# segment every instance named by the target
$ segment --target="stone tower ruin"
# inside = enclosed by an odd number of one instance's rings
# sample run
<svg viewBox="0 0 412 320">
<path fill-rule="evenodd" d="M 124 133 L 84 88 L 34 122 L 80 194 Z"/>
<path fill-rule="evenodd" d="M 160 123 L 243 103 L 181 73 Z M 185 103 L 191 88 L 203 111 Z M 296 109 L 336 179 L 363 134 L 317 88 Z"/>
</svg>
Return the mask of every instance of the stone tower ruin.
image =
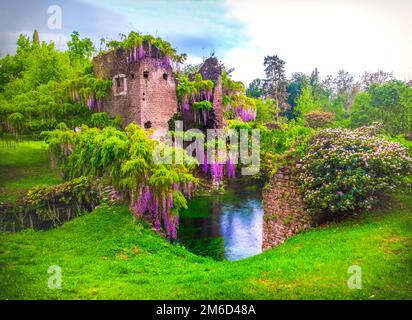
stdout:
<svg viewBox="0 0 412 320">
<path fill-rule="evenodd" d="M 104 79 L 111 79 L 113 84 L 111 89 L 107 96 L 103 99 L 100 111 L 106 112 L 112 117 L 120 115 L 125 126 L 133 122 L 146 129 L 165 130 L 169 128 L 169 121 L 178 110 L 178 105 L 176 89 L 177 85 L 169 59 L 162 54 L 156 47 L 146 47 L 139 53 L 119 48 L 93 58 L 93 70 L 97 78 Z M 222 91 L 221 66 L 216 58 L 212 57 L 204 61 L 199 71 L 204 80 L 212 80 L 215 84 L 211 100 L 213 107 L 208 118 L 206 128 L 222 128 L 224 124 L 222 105 Z M 185 129 L 191 128 L 193 124 L 193 109 L 183 114 Z"/>
<path fill-rule="evenodd" d="M 177 111 L 178 105 L 176 93 L 176 83 L 170 61 L 155 46 L 144 50 L 143 56 L 138 59 L 127 50 L 121 49 L 114 50 L 98 56 L 93 59 L 93 70 L 97 78 L 106 79 L 111 79 L 113 83 L 112 88 L 102 103 L 102 111 L 108 113 L 112 118 L 118 115 L 122 116 L 124 126 L 134 122 L 143 128 L 164 129 L 168 129 L 168 121 Z"/>
<path fill-rule="evenodd" d="M 199 70 L 203 80 L 209 80 L 213 81 L 215 85 L 213 89 L 211 100 L 213 108 L 210 113 L 207 123 L 206 128 L 209 129 L 216 129 L 224 127 L 223 106 L 223 100 L 222 77 L 221 75 L 222 71 L 222 67 L 217 58 L 211 57 L 204 61 L 202 65 Z M 192 127 L 193 111 L 191 109 L 186 111 L 183 115 L 183 119 L 185 124 L 185 129 L 188 129 Z M 192 82 L 195 75 L 193 73 L 189 78 Z"/>
</svg>

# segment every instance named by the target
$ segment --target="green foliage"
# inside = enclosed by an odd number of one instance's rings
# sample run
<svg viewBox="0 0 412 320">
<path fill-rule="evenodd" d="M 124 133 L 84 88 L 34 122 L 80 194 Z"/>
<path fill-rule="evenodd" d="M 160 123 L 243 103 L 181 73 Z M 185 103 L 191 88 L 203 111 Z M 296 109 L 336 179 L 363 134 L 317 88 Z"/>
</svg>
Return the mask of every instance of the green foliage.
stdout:
<svg viewBox="0 0 412 320">
<path fill-rule="evenodd" d="M 148 135 L 150 134 L 135 124 L 131 124 L 123 131 L 108 126 L 102 130 L 83 126 L 78 133 L 65 130 L 57 130 L 46 133 L 46 141 L 60 168 L 66 177 L 71 179 L 82 176 L 106 177 L 120 192 L 138 194 L 141 186 L 150 186 L 156 195 L 169 194 L 174 188 L 175 184 L 184 184 L 197 183 L 197 179 L 190 173 L 196 163 L 187 158 L 184 164 L 155 163 L 153 153 L 159 142 L 149 139 Z M 181 201 L 177 201 L 174 205 L 174 209 L 178 210 L 180 205 L 186 205 Z M 163 151 L 173 153 L 180 150 L 168 147 Z"/>
<path fill-rule="evenodd" d="M 33 43 L 35 43 L 39 44 L 40 42 L 39 34 L 37 30 L 34 30 L 32 42 L 33 40 Z"/>
<path fill-rule="evenodd" d="M 225 94 L 232 93 L 237 93 L 241 92 L 245 93 L 246 89 L 243 83 L 239 81 L 235 81 L 231 79 L 228 73 L 223 71 L 222 74 L 222 87 L 223 91 Z"/>
<path fill-rule="evenodd" d="M 179 111 L 178 111 L 169 119 L 168 124 L 168 128 L 170 132 L 174 132 L 176 128 L 175 125 L 177 120 L 178 121 L 183 121 L 183 117 L 181 112 Z"/>
<path fill-rule="evenodd" d="M 246 129 L 250 131 L 252 129 L 252 125 L 247 122 L 244 122 L 240 119 L 232 119 L 227 121 L 228 128 L 238 131 L 242 129 Z"/>
<path fill-rule="evenodd" d="M 9 55 L 0 60 L 0 131 L 9 131 L 13 128 L 9 116 L 14 113 L 19 113 L 25 116 L 21 127 L 25 133 L 38 135 L 41 131 L 53 129 L 58 123 L 64 121 L 71 129 L 84 123 L 89 124 L 91 112 L 87 109 L 93 108 L 95 103 L 99 105 L 100 101 L 111 87 L 111 81 L 96 79 L 89 71 L 90 59 L 92 47 L 89 39 L 80 39 L 78 33 L 74 32 L 71 40 L 68 44 L 69 50 L 65 52 L 61 52 L 56 49 L 53 43 L 48 44 L 35 41 L 31 42 L 27 36 L 21 35 L 17 42 L 17 50 L 14 56 Z"/>
<path fill-rule="evenodd" d="M 270 97 L 276 100 L 277 105 L 281 110 L 286 109 L 287 96 L 288 94 L 286 90 L 285 65 L 285 61 L 280 58 L 276 55 L 271 56 L 264 56 L 264 69 L 266 76 L 264 83 L 264 87 L 265 95 Z"/>
<path fill-rule="evenodd" d="M 193 109 L 200 110 L 200 109 L 211 110 L 213 106 L 212 106 L 211 102 L 207 100 L 203 100 L 203 101 L 194 102 L 192 105 Z"/>
<path fill-rule="evenodd" d="M 227 72 L 223 71 L 222 74 L 222 81 L 223 99 L 222 103 L 224 107 L 224 114 L 227 119 L 240 119 L 245 122 L 252 121 L 256 119 L 256 105 L 259 101 L 257 99 L 250 97 L 246 95 L 246 89 L 243 83 L 239 81 L 232 80 Z"/>
<path fill-rule="evenodd" d="M 60 82 L 69 76 L 75 76 L 76 71 L 71 68 L 70 63 L 70 59 L 66 53 L 56 50 L 54 43 L 47 44 L 43 42 L 39 44 L 34 43 L 26 52 L 22 53 L 23 57 L 18 57 L 17 59 L 24 59 L 24 67 L 21 78 L 18 78 L 6 85 L 4 89 L 4 95 L 6 98 L 10 98 L 14 95 L 24 93 L 50 81 Z M 19 51 L 15 54 L 18 55 Z"/>
<path fill-rule="evenodd" d="M 310 112 L 316 111 L 320 111 L 321 110 L 321 106 L 319 102 L 315 98 L 312 91 L 312 87 L 308 86 L 304 88 L 299 96 L 296 100 L 296 105 L 295 109 L 298 114 L 299 114 L 299 118 L 304 119 L 306 115 Z"/>
<path fill-rule="evenodd" d="M 8 120 L 10 123 L 12 127 L 12 130 L 15 132 L 16 136 L 20 133 L 22 132 L 24 124 L 24 118 L 23 114 L 16 112 L 14 113 L 13 113 L 8 116 Z"/>
<path fill-rule="evenodd" d="M 210 91 L 213 89 L 214 85 L 213 81 L 209 80 L 203 80 L 202 75 L 198 73 L 194 75 L 194 80 L 192 81 L 189 80 L 188 76 L 182 75 L 178 77 L 177 94 L 179 102 L 182 103 L 183 99 L 189 99 L 193 96 L 199 95 L 204 91 Z"/>
<path fill-rule="evenodd" d="M 246 95 L 249 97 L 257 98 L 261 98 L 263 96 L 264 92 L 263 84 L 263 80 L 259 79 L 254 79 L 249 85 L 246 91 Z"/>
<path fill-rule="evenodd" d="M 329 112 L 319 111 L 311 111 L 305 115 L 305 121 L 307 126 L 311 128 L 322 128 L 328 126 L 332 124 L 334 120 L 334 114 Z"/>
<path fill-rule="evenodd" d="M 273 99 L 257 99 L 256 102 L 256 122 L 264 124 L 264 123 L 268 123 L 274 121 L 275 117 L 278 112 L 276 105 L 276 101 Z"/>
<path fill-rule="evenodd" d="M 99 183 L 101 182 L 93 177 L 80 177 L 58 185 L 52 186 L 36 186 L 30 189 L 26 195 L 26 200 L 31 210 L 34 210 L 39 217 L 45 220 L 50 220 L 56 223 L 58 222 L 61 216 L 61 212 L 71 211 L 71 214 L 78 214 L 85 210 L 92 211 L 100 201 L 102 197 L 101 193 L 99 191 Z"/>
<path fill-rule="evenodd" d="M 0 140 L 0 203 L 15 203 L 25 194 L 27 190 L 36 185 L 52 185 L 61 182 L 61 178 L 50 168 L 50 159 L 47 153 L 47 145 L 42 141 L 27 141 L 19 142 L 12 148 L 7 148 L 4 140 Z"/>
<path fill-rule="evenodd" d="M 308 142 L 313 134 L 313 129 L 298 125 L 293 122 L 286 124 L 281 124 L 279 129 L 270 129 L 263 126 L 259 127 L 260 131 L 261 168 L 257 178 L 267 181 L 277 170 L 277 169 L 287 161 L 287 157 L 294 156 L 299 157 L 304 155 L 308 146 Z"/>
<path fill-rule="evenodd" d="M 307 75 L 303 73 L 293 73 L 290 81 L 288 81 L 287 89 L 288 95 L 288 103 L 291 107 L 295 107 L 296 106 L 296 102 L 298 98 L 301 94 L 304 89 L 310 85 L 310 77 Z"/>
<path fill-rule="evenodd" d="M 176 49 L 172 47 L 170 43 L 164 40 L 159 37 L 154 37 L 150 35 L 143 35 L 135 31 L 131 31 L 128 36 L 122 35 L 123 39 L 120 41 L 116 40 L 106 41 L 107 43 L 108 50 L 120 49 L 124 49 L 126 50 L 138 47 L 141 45 L 149 45 L 158 48 L 160 52 L 174 61 L 182 63 L 186 58 L 186 54 L 177 54 Z M 99 52 L 104 53 L 105 51 Z"/>
<path fill-rule="evenodd" d="M 90 60 L 95 50 L 93 43 L 89 38 L 80 39 L 80 35 L 77 31 L 73 31 L 71 35 L 71 40 L 67 44 L 68 48 L 68 52 L 70 60 L 73 65 L 87 66 L 86 67 L 90 66 Z"/>
<path fill-rule="evenodd" d="M 392 135 L 396 135 L 400 133 L 406 133 L 412 131 L 412 88 L 400 81 L 390 81 L 382 85 L 376 84 L 372 84 L 367 92 L 361 92 L 356 95 L 354 105 L 350 117 L 352 127 L 357 127 L 363 125 L 368 125 L 374 122 L 379 122 L 383 124 L 385 129 Z"/>
<path fill-rule="evenodd" d="M 324 111 L 332 113 L 337 121 L 341 122 L 346 121 L 344 120 L 348 118 L 348 113 L 345 108 L 346 101 L 347 97 L 343 94 L 338 94 L 337 96 L 328 103 L 324 103 Z"/>
<path fill-rule="evenodd" d="M 61 83 L 59 89 L 63 91 L 65 95 L 63 98 L 67 98 L 72 102 L 80 101 L 84 105 L 88 105 L 89 109 L 94 107 L 94 105 L 89 105 L 90 99 L 96 100 L 100 100 L 105 97 L 112 86 L 111 80 L 96 79 L 93 74 L 89 74 L 73 79 L 69 79 Z"/>
<path fill-rule="evenodd" d="M 91 126 L 99 128 L 103 128 L 112 126 L 113 127 L 119 127 L 120 122 L 119 118 L 114 120 L 108 116 L 108 114 L 104 112 L 98 112 L 100 113 L 95 113 L 91 115 L 90 122 Z"/>
<path fill-rule="evenodd" d="M 376 128 L 360 128 L 353 131 L 346 129 L 326 129 L 319 131 L 309 144 L 307 153 L 303 159 L 304 164 L 300 175 L 305 202 L 314 214 L 335 216 L 350 211 L 366 208 L 370 208 L 372 204 L 376 202 L 379 195 L 385 192 L 391 191 L 402 185 L 403 179 L 412 171 L 411 160 L 407 148 L 398 143 L 392 142 L 373 134 Z"/>
</svg>

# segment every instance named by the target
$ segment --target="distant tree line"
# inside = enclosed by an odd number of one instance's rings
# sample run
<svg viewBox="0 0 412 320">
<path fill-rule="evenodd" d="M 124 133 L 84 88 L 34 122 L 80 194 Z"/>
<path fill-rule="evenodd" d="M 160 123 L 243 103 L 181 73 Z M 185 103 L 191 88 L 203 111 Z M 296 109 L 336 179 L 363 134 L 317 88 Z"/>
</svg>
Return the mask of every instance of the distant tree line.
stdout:
<svg viewBox="0 0 412 320">
<path fill-rule="evenodd" d="M 357 127 L 371 124 L 375 122 L 381 122 L 389 133 L 394 135 L 401 134 L 411 135 L 412 129 L 412 89 L 410 84 L 395 79 L 392 73 L 379 70 L 375 72 L 364 72 L 359 81 L 355 81 L 355 77 L 347 71 L 341 70 L 334 76 L 330 75 L 321 78 L 317 68 L 310 74 L 295 72 L 288 79 L 285 74 L 285 61 L 276 55 L 264 57 L 263 64 L 266 78 L 253 80 L 247 88 L 247 96 L 262 100 L 258 108 L 258 118 L 265 122 L 284 120 L 288 121 L 292 120 L 305 122 L 307 115 L 311 116 L 313 112 L 321 113 L 319 117 L 325 119 L 325 112 L 331 113 L 336 124 L 345 127 Z"/>
</svg>

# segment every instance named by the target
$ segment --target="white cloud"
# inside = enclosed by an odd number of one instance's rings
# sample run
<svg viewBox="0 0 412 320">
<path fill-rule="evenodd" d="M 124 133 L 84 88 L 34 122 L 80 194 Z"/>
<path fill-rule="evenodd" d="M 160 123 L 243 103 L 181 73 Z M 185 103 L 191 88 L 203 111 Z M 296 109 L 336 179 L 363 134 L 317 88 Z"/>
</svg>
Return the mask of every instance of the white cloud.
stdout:
<svg viewBox="0 0 412 320">
<path fill-rule="evenodd" d="M 235 80 L 240 80 L 244 83 L 247 84 L 256 78 L 260 78 L 264 77 L 263 68 L 263 63 L 264 53 L 257 49 L 249 48 L 245 47 L 243 48 L 238 48 L 231 50 L 223 56 L 223 60 L 228 67 L 234 67 L 235 69 L 232 75 Z"/>
<path fill-rule="evenodd" d="M 197 65 L 201 63 L 203 62 L 201 61 L 203 61 L 201 57 L 196 56 L 192 55 L 190 55 L 187 57 L 187 61 L 186 59 L 185 64 Z"/>
<path fill-rule="evenodd" d="M 339 1 L 305 1 L 301 0 L 281 1 L 259 1 L 225 0 L 232 18 L 241 20 L 246 24 L 251 38 L 251 42 L 241 44 L 243 48 L 237 48 L 226 54 L 225 60 L 228 65 L 233 65 L 236 69 L 236 74 L 245 84 L 263 72 L 263 55 L 277 54 L 286 61 L 286 70 L 288 74 L 299 71 L 308 73 L 317 66 L 322 75 L 335 73 L 340 69 L 344 69 L 356 74 L 360 74 L 365 70 L 373 71 L 379 69 L 394 71 L 397 76 L 402 79 L 410 72 L 412 77 L 412 63 L 409 58 L 412 52 L 412 46 L 410 42 L 412 25 L 404 11 L 411 7 L 409 2 L 398 0 L 398 6 L 392 7 L 386 3 Z"/>
</svg>

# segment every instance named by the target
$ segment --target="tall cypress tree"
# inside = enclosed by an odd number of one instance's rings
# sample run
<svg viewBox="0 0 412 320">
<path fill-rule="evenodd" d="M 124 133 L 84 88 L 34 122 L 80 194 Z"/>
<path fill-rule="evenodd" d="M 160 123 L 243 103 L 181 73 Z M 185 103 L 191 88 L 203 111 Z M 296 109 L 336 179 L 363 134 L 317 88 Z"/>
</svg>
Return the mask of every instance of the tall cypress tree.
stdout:
<svg viewBox="0 0 412 320">
<path fill-rule="evenodd" d="M 39 34 L 37 30 L 35 28 L 33 35 L 33 45 L 34 43 L 38 44 L 40 43 Z"/>
</svg>

